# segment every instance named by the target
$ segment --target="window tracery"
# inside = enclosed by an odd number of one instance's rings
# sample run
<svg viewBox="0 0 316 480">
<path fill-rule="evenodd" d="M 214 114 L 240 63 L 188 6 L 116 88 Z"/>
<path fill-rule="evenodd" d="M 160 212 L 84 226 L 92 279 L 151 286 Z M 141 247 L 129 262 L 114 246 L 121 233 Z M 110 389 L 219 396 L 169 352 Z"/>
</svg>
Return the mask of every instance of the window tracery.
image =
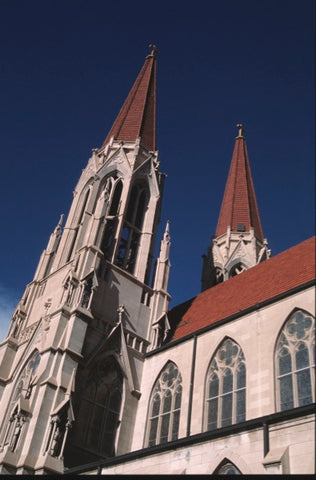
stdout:
<svg viewBox="0 0 316 480">
<path fill-rule="evenodd" d="M 133 186 L 130 197 L 122 232 L 117 256 L 116 260 L 116 264 L 120 267 L 132 273 L 134 273 L 140 241 L 145 213 L 148 201 L 148 196 L 146 186 L 140 183 L 138 183 Z"/>
<path fill-rule="evenodd" d="M 240 263 L 235 264 L 231 269 L 229 273 L 229 278 L 231 278 L 237 275 L 238 275 L 247 269 L 245 265 L 243 263 L 239 262 Z"/>
<path fill-rule="evenodd" d="M 150 402 L 150 406 L 148 422 L 147 445 L 151 446 L 178 439 L 182 391 L 182 377 L 176 365 L 172 362 L 168 362 L 156 382 L 153 389 Z"/>
<path fill-rule="evenodd" d="M 314 331 L 315 327 L 315 320 L 313 316 L 301 310 L 295 310 L 286 322 L 279 336 L 276 347 L 276 362 L 275 360 L 277 382 L 278 408 L 282 411 L 312 403 L 315 401 L 315 335 Z"/>
<path fill-rule="evenodd" d="M 30 397 L 34 379 L 35 379 L 35 374 L 41 359 L 40 353 L 37 350 L 32 356 L 25 367 L 22 371 L 17 382 L 13 395 L 12 399 L 12 403 L 14 403 L 18 400 L 24 390 L 25 399 Z"/>
<path fill-rule="evenodd" d="M 8 445 L 11 451 L 15 451 L 17 447 L 26 418 L 27 412 L 20 407 L 18 402 L 20 397 L 23 396 L 27 399 L 31 396 L 33 387 L 36 380 L 36 374 L 41 358 L 40 353 L 36 350 L 31 357 L 21 372 L 17 379 L 14 390 L 13 390 L 9 410 L 5 424 L 6 433 L 4 439 L 4 445 Z"/>
<path fill-rule="evenodd" d="M 228 461 L 223 461 L 219 466 L 214 473 L 214 474 L 221 475 L 241 475 L 242 473 L 233 463 L 227 460 Z"/>
<path fill-rule="evenodd" d="M 239 345 L 228 338 L 219 347 L 212 360 L 207 374 L 206 383 L 206 395 L 205 406 L 206 430 L 211 430 L 219 428 L 244 421 L 246 417 L 245 400 L 246 402 L 246 368 L 244 355 Z"/>
<path fill-rule="evenodd" d="M 114 451 L 116 434 L 119 423 L 119 418 L 121 405 L 123 384 L 123 379 L 121 371 L 117 363 L 111 355 L 105 359 L 100 360 L 84 373 L 84 383 L 80 391 L 80 400 L 77 396 L 77 402 L 78 414 L 74 416 L 76 419 L 72 433 L 73 442 L 80 447 L 105 457 L 114 455 Z"/>
<path fill-rule="evenodd" d="M 122 180 L 118 177 L 115 176 L 108 178 L 105 188 L 104 192 L 105 216 L 104 220 L 106 223 L 101 242 L 101 249 L 104 255 L 107 260 L 111 260 L 112 258 L 115 242 L 114 244 L 118 223 L 118 214 L 120 205 L 121 197 L 123 186 Z"/>
</svg>

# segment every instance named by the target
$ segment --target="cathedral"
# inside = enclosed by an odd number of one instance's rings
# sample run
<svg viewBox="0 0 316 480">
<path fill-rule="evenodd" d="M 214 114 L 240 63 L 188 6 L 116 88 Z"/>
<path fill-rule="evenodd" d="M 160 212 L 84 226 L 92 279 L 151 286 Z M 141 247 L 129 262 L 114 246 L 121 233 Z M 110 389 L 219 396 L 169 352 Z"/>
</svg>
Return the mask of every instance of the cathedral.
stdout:
<svg viewBox="0 0 316 480">
<path fill-rule="evenodd" d="M 216 229 L 203 259 L 200 294 L 170 309 L 168 288 L 171 240 L 168 222 L 160 239 L 157 234 L 162 203 L 165 175 L 161 170 L 156 142 L 156 46 L 152 47 L 102 146 L 94 149 L 76 186 L 68 216 L 59 220 L 41 256 L 32 281 L 28 285 L 13 314 L 7 335 L 0 345 L 0 474 L 168 474 L 315 474 L 315 238 L 311 238 L 273 257 L 263 232 L 251 171 L 243 126 L 238 124 L 231 162 Z"/>
</svg>

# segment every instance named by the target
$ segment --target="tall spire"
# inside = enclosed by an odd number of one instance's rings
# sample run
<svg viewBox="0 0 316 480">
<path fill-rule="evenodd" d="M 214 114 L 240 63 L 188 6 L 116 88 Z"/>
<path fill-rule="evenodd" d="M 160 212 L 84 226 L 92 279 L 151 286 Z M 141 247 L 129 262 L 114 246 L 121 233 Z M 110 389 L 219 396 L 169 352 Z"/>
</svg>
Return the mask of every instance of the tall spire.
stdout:
<svg viewBox="0 0 316 480">
<path fill-rule="evenodd" d="M 264 238 L 251 174 L 243 126 L 238 124 L 238 131 L 227 181 L 215 235 L 212 240 L 206 255 L 203 255 L 202 286 L 202 291 L 234 276 L 268 258 L 270 254 L 267 244 L 267 240 Z"/>
<path fill-rule="evenodd" d="M 139 136 L 141 145 L 150 151 L 156 151 L 156 59 L 157 47 L 154 45 L 150 45 L 151 50 L 150 54 L 146 57 L 145 62 L 134 84 L 127 97 L 102 146 L 106 145 L 113 135 L 116 140 L 127 141 L 135 141 Z"/>
<path fill-rule="evenodd" d="M 217 226 L 216 233 L 216 238 L 227 232 L 227 228 L 230 227 L 231 231 L 248 231 L 253 227 L 255 237 L 263 242 L 263 234 L 256 198 L 249 162 L 243 126 L 239 123 L 237 126 L 239 130 L 236 139 L 233 155 L 224 195 Z"/>
</svg>

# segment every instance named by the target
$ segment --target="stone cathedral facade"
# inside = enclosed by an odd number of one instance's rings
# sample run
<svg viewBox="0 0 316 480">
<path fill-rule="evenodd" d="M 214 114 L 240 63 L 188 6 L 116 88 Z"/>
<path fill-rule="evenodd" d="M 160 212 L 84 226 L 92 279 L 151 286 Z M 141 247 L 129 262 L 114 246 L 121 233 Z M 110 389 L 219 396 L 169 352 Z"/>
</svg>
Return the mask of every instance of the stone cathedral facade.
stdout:
<svg viewBox="0 0 316 480">
<path fill-rule="evenodd" d="M 239 125 L 217 227 L 203 261 L 201 294 L 169 310 L 170 235 L 168 223 L 161 239 L 156 238 L 160 215 L 165 174 L 161 171 L 156 143 L 156 49 L 153 45 L 141 70 L 102 146 L 95 149 L 75 188 L 71 207 L 66 220 L 62 217 L 51 235 L 34 275 L 14 312 L 6 338 L 0 345 L 0 473 L 5 474 L 161 474 L 214 474 L 315 473 L 315 301 L 315 239 L 311 238 L 272 258 L 263 232 L 250 167 L 243 127 Z M 155 243 L 160 241 L 160 251 L 155 259 Z"/>
</svg>

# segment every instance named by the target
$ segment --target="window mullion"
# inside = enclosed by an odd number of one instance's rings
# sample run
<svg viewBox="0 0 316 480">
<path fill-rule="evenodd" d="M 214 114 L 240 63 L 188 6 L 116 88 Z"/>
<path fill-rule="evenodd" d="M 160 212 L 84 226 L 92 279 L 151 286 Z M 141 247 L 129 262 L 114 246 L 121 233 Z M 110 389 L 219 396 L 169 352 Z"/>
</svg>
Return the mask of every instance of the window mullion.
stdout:
<svg viewBox="0 0 316 480">
<path fill-rule="evenodd" d="M 222 425 L 222 409 L 223 389 L 223 369 L 220 368 L 218 371 L 219 373 L 219 382 L 218 399 L 218 403 L 217 428 L 220 428 Z"/>
<path fill-rule="evenodd" d="M 160 440 L 161 428 L 163 413 L 163 395 L 162 397 L 160 392 L 160 404 L 159 409 L 157 426 L 156 437 L 156 443 L 154 444 L 158 445 Z"/>
<path fill-rule="evenodd" d="M 173 422 L 174 418 L 175 406 L 175 392 L 176 388 L 177 387 L 173 386 L 173 390 L 170 390 L 171 394 L 170 416 L 169 420 L 168 435 L 168 440 L 169 442 L 172 438 Z"/>
<path fill-rule="evenodd" d="M 233 376 L 232 395 L 232 424 L 236 423 L 237 417 L 237 372 L 238 362 L 237 360 L 237 365 L 233 366 L 235 367 L 231 369 Z"/>
</svg>

